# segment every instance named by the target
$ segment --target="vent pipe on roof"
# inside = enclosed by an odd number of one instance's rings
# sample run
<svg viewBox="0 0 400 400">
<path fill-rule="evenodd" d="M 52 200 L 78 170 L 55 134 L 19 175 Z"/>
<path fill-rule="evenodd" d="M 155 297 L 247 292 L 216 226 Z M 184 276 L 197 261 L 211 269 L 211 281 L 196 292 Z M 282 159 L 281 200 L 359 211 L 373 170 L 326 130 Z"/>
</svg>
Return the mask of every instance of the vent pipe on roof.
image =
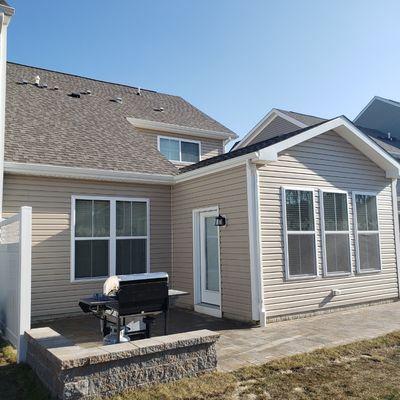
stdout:
<svg viewBox="0 0 400 400">
<path fill-rule="evenodd" d="M 137 89 L 137 93 L 136 93 L 139 97 L 141 94 L 141 89 L 139 86 Z"/>
<path fill-rule="evenodd" d="M 35 85 L 38 86 L 40 85 L 40 77 L 38 74 L 35 78 Z"/>
<path fill-rule="evenodd" d="M 387 138 L 388 140 L 392 140 L 391 133 L 392 132 L 387 132 Z"/>
</svg>

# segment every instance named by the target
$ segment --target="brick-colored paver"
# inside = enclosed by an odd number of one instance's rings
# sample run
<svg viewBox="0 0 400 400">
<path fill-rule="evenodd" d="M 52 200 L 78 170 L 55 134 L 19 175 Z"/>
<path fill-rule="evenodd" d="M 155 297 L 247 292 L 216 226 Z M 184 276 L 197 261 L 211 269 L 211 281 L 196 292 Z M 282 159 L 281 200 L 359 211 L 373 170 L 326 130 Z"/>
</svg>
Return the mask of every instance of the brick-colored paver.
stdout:
<svg viewBox="0 0 400 400">
<path fill-rule="evenodd" d="M 208 329 L 219 332 L 221 336 L 217 344 L 219 370 L 228 371 L 244 366 L 264 363 L 273 359 L 314 350 L 323 347 L 330 347 L 365 339 L 376 337 L 400 329 L 400 302 L 395 302 L 331 313 L 288 321 L 270 323 L 266 328 L 254 327 L 238 322 L 215 318 L 180 309 L 172 310 L 169 317 L 169 333 L 179 333 L 202 329 Z M 92 317 L 83 315 L 79 317 L 62 319 L 41 324 L 39 326 L 49 326 L 69 339 L 83 347 L 97 346 L 101 340 L 99 332 L 99 321 Z M 154 336 L 162 333 L 162 324 L 155 323 Z"/>
</svg>

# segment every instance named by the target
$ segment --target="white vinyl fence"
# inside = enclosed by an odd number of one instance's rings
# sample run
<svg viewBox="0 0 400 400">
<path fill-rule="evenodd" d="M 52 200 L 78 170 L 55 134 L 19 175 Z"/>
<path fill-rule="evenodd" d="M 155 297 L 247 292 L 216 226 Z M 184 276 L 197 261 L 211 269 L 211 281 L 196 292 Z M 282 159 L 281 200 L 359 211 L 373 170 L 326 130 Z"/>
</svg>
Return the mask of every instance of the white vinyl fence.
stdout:
<svg viewBox="0 0 400 400">
<path fill-rule="evenodd" d="M 22 207 L 19 213 L 9 218 L 0 221 L 0 327 L 5 337 L 16 347 L 18 354 L 18 362 L 24 361 L 26 351 L 23 336 L 25 331 L 30 329 L 31 317 L 31 227 L 32 211 L 31 207 Z"/>
</svg>

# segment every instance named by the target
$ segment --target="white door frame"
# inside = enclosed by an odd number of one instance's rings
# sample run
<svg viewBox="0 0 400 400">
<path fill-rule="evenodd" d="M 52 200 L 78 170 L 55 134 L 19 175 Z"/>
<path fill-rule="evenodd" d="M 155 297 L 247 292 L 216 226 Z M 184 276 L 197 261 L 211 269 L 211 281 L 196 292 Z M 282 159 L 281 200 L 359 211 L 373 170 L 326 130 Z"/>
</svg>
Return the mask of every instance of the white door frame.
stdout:
<svg viewBox="0 0 400 400">
<path fill-rule="evenodd" d="M 194 301 L 194 307 L 195 311 L 218 317 L 222 317 L 221 296 L 221 278 L 220 257 L 219 253 L 219 273 L 220 277 L 219 282 L 219 305 L 208 305 L 202 303 L 201 273 L 201 251 L 200 240 L 201 236 L 200 219 L 201 214 L 207 212 L 212 212 L 219 216 L 219 209 L 217 205 L 204 208 L 192 210 L 193 219 L 192 217 L 193 227 L 193 267 Z M 220 252 L 219 229 L 218 227 L 218 247 Z"/>
</svg>

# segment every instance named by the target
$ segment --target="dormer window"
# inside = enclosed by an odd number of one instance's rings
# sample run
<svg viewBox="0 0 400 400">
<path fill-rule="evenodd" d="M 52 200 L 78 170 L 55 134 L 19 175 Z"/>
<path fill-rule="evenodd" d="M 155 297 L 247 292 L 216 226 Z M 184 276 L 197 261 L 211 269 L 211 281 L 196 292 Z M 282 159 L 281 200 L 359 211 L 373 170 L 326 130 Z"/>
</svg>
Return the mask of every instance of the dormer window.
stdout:
<svg viewBox="0 0 400 400">
<path fill-rule="evenodd" d="M 196 141 L 179 139 L 178 138 L 164 137 L 158 136 L 158 149 L 168 160 L 179 163 L 195 163 L 200 161 L 200 142 Z"/>
</svg>

